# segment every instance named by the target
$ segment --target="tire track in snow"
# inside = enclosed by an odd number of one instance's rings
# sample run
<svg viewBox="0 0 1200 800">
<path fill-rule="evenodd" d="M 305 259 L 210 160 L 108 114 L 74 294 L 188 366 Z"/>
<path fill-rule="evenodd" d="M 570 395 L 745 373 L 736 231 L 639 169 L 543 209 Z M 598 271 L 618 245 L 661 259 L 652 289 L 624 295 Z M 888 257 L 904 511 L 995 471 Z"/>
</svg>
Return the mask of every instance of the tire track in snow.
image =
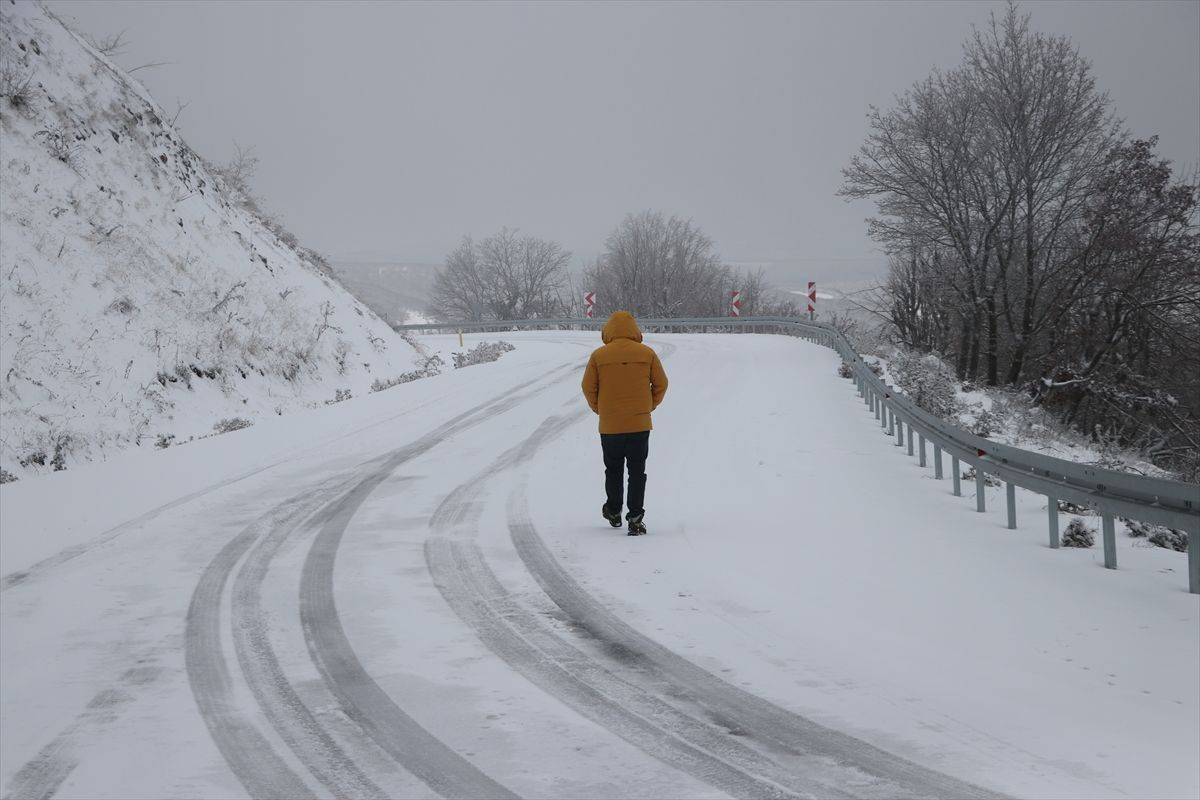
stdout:
<svg viewBox="0 0 1200 800">
<path fill-rule="evenodd" d="M 291 459 L 285 459 L 269 465 L 251 470 L 188 494 L 152 509 L 132 519 L 112 527 L 90 540 L 70 546 L 27 567 L 7 574 L 0 578 L 0 593 L 23 584 L 40 577 L 47 572 L 80 556 L 84 555 L 105 545 L 131 528 L 148 521 L 167 511 L 273 468 Z"/>
<path fill-rule="evenodd" d="M 185 634 L 185 659 L 189 680 L 197 705 L 214 741 L 230 768 L 252 798 L 315 798 L 315 794 L 275 751 L 272 745 L 247 716 L 240 711 L 233 697 L 232 678 L 224 656 L 220 626 L 222 597 L 227 580 L 234 567 L 264 531 L 273 526 L 295 524 L 308 513 L 310 506 L 304 499 L 312 499 L 311 493 L 302 493 L 274 508 L 227 543 L 206 568 L 194 592 L 187 616 Z"/>
<path fill-rule="evenodd" d="M 489 777 L 426 730 L 398 706 L 369 675 L 356 656 L 340 622 L 333 594 L 333 570 L 337 552 L 351 519 L 372 491 L 401 464 L 422 454 L 449 437 L 492 418 L 571 376 L 577 369 L 572 365 L 550 370 L 541 386 L 517 388 L 470 410 L 387 457 L 377 468 L 317 514 L 319 531 L 303 564 L 300 595 L 301 622 L 309 652 L 327 687 L 337 699 L 344 713 L 397 762 L 444 797 L 516 798 L 512 792 Z"/>
<path fill-rule="evenodd" d="M 36 756 L 19 769 L 11 780 L 9 793 L 4 796 L 5 800 L 46 800 L 54 796 L 62 784 L 79 763 L 74 751 L 77 742 L 103 733 L 126 709 L 136 698 L 131 692 L 156 680 L 162 669 L 154 666 L 141 666 L 128 669 L 119 678 L 116 686 L 99 692 L 69 726 L 38 752 Z"/>
<path fill-rule="evenodd" d="M 522 386 L 471 408 L 397 453 L 364 462 L 370 476 L 364 481 L 355 477 L 330 479 L 315 490 L 309 488 L 270 510 L 226 544 L 205 570 L 195 590 L 187 617 L 185 637 L 185 657 L 189 680 L 200 712 L 227 764 L 252 797 L 310 798 L 316 795 L 274 749 L 271 743 L 247 716 L 239 711 L 233 696 L 232 677 L 223 652 L 220 623 L 222 598 L 228 579 L 237 564 L 261 537 L 269 537 L 273 531 L 291 531 L 331 496 L 354 484 L 370 483 L 372 488 L 399 463 L 436 445 L 445 436 L 478 420 L 501 412 L 538 390 Z M 297 747 L 297 755 L 311 772 L 341 788 L 348 784 L 366 792 L 379 792 L 330 739 L 312 738 L 315 731 L 303 717 L 311 714 L 282 676 L 272 671 L 279 666 L 272 651 L 267 662 L 254 663 L 245 676 L 272 723 L 280 725 L 284 740 Z M 263 652 L 251 653 L 243 640 L 243 653 L 251 658 L 265 657 Z M 499 792 L 476 793 L 484 795 L 506 796 L 502 787 Z M 568 370 L 558 367 L 547 375 Z M 270 683 L 275 677 L 285 684 Z"/>
<path fill-rule="evenodd" d="M 337 798 L 349 797 L 383 799 L 388 795 L 360 770 L 356 763 L 345 753 L 302 700 L 286 676 L 270 642 L 268 622 L 262 606 L 261 590 L 271 561 L 296 528 L 274 527 L 252 550 L 235 578 L 232 594 L 231 617 L 235 651 L 245 679 L 260 706 L 276 731 L 311 773 Z"/>
<path fill-rule="evenodd" d="M 660 697 L 624 679 L 562 638 L 531 612 L 519 605 L 496 578 L 473 539 L 483 504 L 477 501 L 490 479 L 532 459 L 539 448 L 585 417 L 586 411 L 548 418 L 526 441 L 508 451 L 446 497 L 430 519 L 432 535 L 425 544 L 426 560 L 435 583 L 449 604 L 492 651 L 541 689 L 654 758 L 738 798 L 779 797 L 849 797 L 831 785 L 818 783 L 784 769 L 737 739 L 734 732 L 684 713 Z M 622 653 L 611 647 L 612 659 L 622 661 Z"/>
<path fill-rule="evenodd" d="M 846 734 L 827 728 L 726 682 L 630 627 L 585 591 L 558 563 L 536 530 L 528 512 L 524 480 L 511 493 L 508 512 L 510 536 L 522 561 L 543 589 L 576 627 L 599 642 L 606 649 L 620 654 L 636 680 L 651 691 L 691 707 L 723 727 L 741 732 L 763 743 L 783 759 L 801 763 L 814 779 L 862 798 L 936 797 L 941 798 L 999 798 L 1000 794 L 916 764 Z"/>
<path fill-rule="evenodd" d="M 136 517 L 113 526 L 89 540 L 69 546 L 23 569 L 13 571 L 0 577 L 0 593 L 42 577 L 46 573 L 72 560 L 102 547 L 132 528 L 149 521 L 168 511 L 292 461 L 324 446 L 325 442 L 291 453 L 268 465 L 257 467 L 234 476 L 217 482 L 151 509 Z M 449 395 L 443 395 L 340 435 L 344 438 L 390 423 L 419 409 L 445 400 Z M 537 341 L 552 341 L 546 338 Z"/>
<path fill-rule="evenodd" d="M 732 763 L 746 755 L 733 752 L 737 746 L 715 740 L 692 721 L 684 719 L 668 705 L 640 693 L 636 688 L 626 685 L 579 650 L 556 638 L 548 629 L 538 629 L 529 612 L 515 603 L 487 566 L 476 544 L 443 536 L 428 538 L 425 548 L 427 564 L 449 605 L 490 650 L 539 688 L 653 758 L 738 798 L 789 798 L 818 796 L 808 792 L 794 792 L 766 779 L 759 778 Z M 707 748 L 692 741 L 707 739 Z"/>
</svg>

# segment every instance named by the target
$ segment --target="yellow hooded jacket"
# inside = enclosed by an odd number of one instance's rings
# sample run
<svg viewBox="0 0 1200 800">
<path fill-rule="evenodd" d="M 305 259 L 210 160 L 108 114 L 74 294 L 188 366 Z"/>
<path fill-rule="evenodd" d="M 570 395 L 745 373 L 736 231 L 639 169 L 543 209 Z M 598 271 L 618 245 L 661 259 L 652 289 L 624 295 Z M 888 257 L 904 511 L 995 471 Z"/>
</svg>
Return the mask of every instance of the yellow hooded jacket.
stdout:
<svg viewBox="0 0 1200 800">
<path fill-rule="evenodd" d="M 582 383 L 583 393 L 591 409 L 599 415 L 599 431 L 603 434 L 647 431 L 652 429 L 651 412 L 662 402 L 669 381 L 655 351 L 642 343 L 642 334 L 633 316 L 628 311 L 615 311 L 601 330 L 604 345 L 593 352 L 586 367 Z"/>
</svg>

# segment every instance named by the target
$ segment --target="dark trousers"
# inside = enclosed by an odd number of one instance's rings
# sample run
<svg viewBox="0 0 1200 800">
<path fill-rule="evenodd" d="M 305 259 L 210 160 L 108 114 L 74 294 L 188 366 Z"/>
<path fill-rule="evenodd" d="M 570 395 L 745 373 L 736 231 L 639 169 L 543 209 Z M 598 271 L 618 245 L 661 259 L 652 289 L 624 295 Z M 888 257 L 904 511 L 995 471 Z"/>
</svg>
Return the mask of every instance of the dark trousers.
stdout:
<svg viewBox="0 0 1200 800">
<path fill-rule="evenodd" d="M 628 514 L 634 516 L 643 514 L 646 479 L 645 466 L 648 455 L 649 430 L 631 433 L 601 434 L 601 439 L 605 469 L 606 506 L 617 513 L 621 510 L 625 467 L 628 466 Z"/>
</svg>

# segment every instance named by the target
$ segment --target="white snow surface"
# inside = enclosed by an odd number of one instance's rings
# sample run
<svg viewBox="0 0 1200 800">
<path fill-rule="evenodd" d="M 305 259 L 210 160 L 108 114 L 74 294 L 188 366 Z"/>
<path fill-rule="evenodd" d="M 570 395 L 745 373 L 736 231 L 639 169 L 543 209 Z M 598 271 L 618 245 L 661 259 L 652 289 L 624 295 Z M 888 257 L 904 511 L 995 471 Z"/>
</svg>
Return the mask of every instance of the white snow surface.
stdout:
<svg viewBox="0 0 1200 800">
<path fill-rule="evenodd" d="M 595 625 L 558 606 L 521 544 L 540 539 L 551 562 L 601 611 L 728 685 L 921 766 L 997 793 L 1029 797 L 1196 797 L 1200 792 L 1200 607 L 1186 591 L 1185 556 L 1119 537 L 1120 570 L 1105 570 L 1098 550 L 1051 550 L 1046 542 L 1044 499 L 1019 492 L 1018 530 L 1006 530 L 1001 489 L 990 489 L 984 514 L 895 447 L 837 369 L 834 352 L 790 337 L 755 335 L 650 335 L 672 382 L 649 442 L 646 537 L 630 538 L 600 519 L 604 480 L 596 423 L 578 387 L 596 333 L 530 332 L 503 335 L 518 348 L 502 358 L 167 450 L 142 449 L 0 487 L 0 793 L 94 798 L 247 796 L 248 790 L 208 729 L 215 719 L 253 729 L 314 795 L 328 797 L 353 769 L 318 774 L 316 752 L 331 741 L 385 796 L 437 797 L 438 790 L 377 747 L 321 669 L 316 640 L 338 630 L 380 694 L 367 713 L 392 704 L 486 778 L 523 797 L 724 797 L 703 773 L 658 757 L 598 709 L 666 703 L 733 748 L 720 756 L 734 764 L 742 746 L 804 780 L 808 763 L 789 762 L 766 744 L 765 731 L 698 714 L 638 653 L 602 645 Z M 558 668 L 635 692 L 607 691 L 572 705 L 553 676 Z M 304 617 L 320 599 L 305 588 L 322 568 L 330 569 L 334 618 L 310 631 Z M 436 352 L 458 350 L 457 337 L 421 337 Z M 473 563 L 494 577 L 472 595 Z M 522 661 L 490 635 L 539 654 Z M 217 718 L 200 711 L 215 695 L 227 704 Z M 306 713 L 320 734 L 294 732 Z M 332 566 L 320 554 L 339 531 Z M 219 636 L 195 638 L 207 619 Z M 671 726 L 645 714 L 639 724 Z M 468 347 L 494 336 L 466 336 Z"/>
<path fill-rule="evenodd" d="M 364 395 L 375 378 L 390 378 L 412 369 L 415 353 L 394 331 L 316 266 L 308 254 L 287 244 L 230 197 L 141 85 L 67 29 L 38 3 L 0 3 L 0 64 L 8 91 L 27 81 L 30 97 L 18 108 L 5 96 L 0 107 L 0 466 L 18 477 L 52 469 L 55 455 L 66 469 L 135 445 L 151 448 L 160 435 L 178 442 L 212 433 L 214 424 L 234 416 L 252 421 L 322 403 L 340 391 Z"/>
</svg>

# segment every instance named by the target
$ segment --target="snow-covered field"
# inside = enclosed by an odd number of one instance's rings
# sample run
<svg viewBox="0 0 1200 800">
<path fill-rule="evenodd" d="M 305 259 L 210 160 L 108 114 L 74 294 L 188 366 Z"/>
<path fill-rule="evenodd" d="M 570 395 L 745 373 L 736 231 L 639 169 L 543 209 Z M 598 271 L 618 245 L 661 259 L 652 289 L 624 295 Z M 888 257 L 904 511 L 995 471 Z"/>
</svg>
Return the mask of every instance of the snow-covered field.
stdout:
<svg viewBox="0 0 1200 800">
<path fill-rule="evenodd" d="M 651 438 L 646 537 L 629 538 L 601 520 L 602 472 L 595 423 L 577 387 L 596 333 L 506 333 L 517 348 L 494 363 L 470 367 L 168 450 L 140 452 L 0 487 L 0 779 L 5 797 L 477 796 L 576 797 L 866 796 L 1195 797 L 1200 793 L 1200 611 L 1184 580 L 1184 555 L 1121 539 L 1120 571 L 1104 570 L 1096 550 L 1050 550 L 1038 497 L 1021 496 L 1018 531 L 1008 531 L 1002 513 L 981 514 L 893 446 L 837 371 L 834 352 L 796 339 L 759 335 L 654 336 L 672 383 Z M 437 351 L 458 350 L 456 337 L 423 337 Z"/>
</svg>

